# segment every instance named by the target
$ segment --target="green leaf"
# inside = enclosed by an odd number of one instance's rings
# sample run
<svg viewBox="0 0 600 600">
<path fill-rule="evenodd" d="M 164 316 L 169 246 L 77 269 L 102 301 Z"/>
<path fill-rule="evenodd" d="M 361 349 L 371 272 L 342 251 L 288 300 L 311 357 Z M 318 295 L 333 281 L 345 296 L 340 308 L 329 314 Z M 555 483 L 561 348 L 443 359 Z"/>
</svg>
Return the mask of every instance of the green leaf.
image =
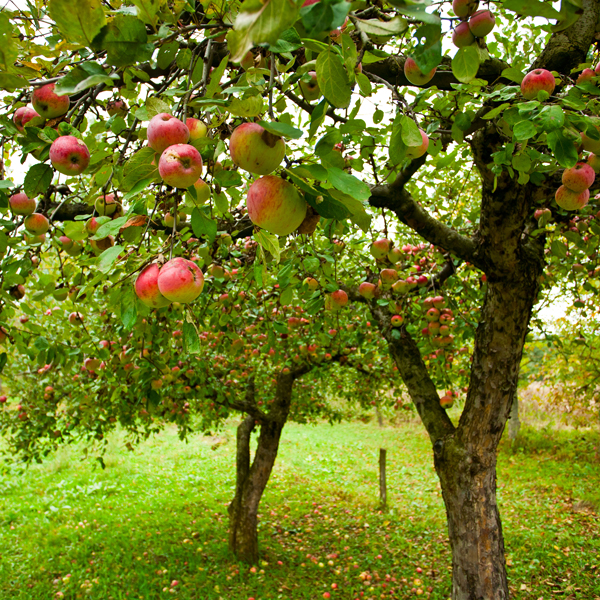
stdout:
<svg viewBox="0 0 600 600">
<path fill-rule="evenodd" d="M 106 24 L 106 19 L 101 0 L 68 0 L 49 0 L 49 10 L 50 16 L 64 36 L 66 40 L 86 46 L 91 46 L 92 42 Z"/>
<path fill-rule="evenodd" d="M 65 222 L 64 229 L 64 234 L 72 240 L 75 241 L 80 241 L 86 239 L 88 236 L 84 223 L 80 221 L 78 222 L 73 221 Z M 90 211 L 91 214 L 91 208 Z"/>
<path fill-rule="evenodd" d="M 187 352 L 191 354 L 196 354 L 200 353 L 201 349 L 201 345 L 198 331 L 194 323 L 186 321 L 183 324 L 183 336 Z"/>
<path fill-rule="evenodd" d="M 117 245 L 109 248 L 102 252 L 102 253 L 98 258 L 98 269 L 104 273 L 108 273 L 111 269 L 120 252 L 124 249 L 122 246 Z"/>
<path fill-rule="evenodd" d="M 349 212 L 351 221 L 361 228 L 366 233 L 368 232 L 371 224 L 372 216 L 367 211 L 365 205 L 361 201 L 350 195 L 344 193 L 338 190 L 331 190 L 332 196 L 341 202 L 342 202 Z"/>
<path fill-rule="evenodd" d="M 137 303 L 133 285 L 127 285 L 121 298 L 121 320 L 125 328 L 128 329 L 132 328 L 137 320 Z"/>
<path fill-rule="evenodd" d="M 348 34 L 344 33 L 341 38 L 343 61 L 347 71 L 350 76 L 351 82 L 354 77 L 354 72 L 357 62 L 358 54 L 356 46 L 353 40 Z"/>
<path fill-rule="evenodd" d="M 224 73 L 229 61 L 229 56 L 226 55 L 221 61 L 217 68 L 212 72 L 210 76 L 210 80 L 207 86 L 205 97 L 208 98 L 213 98 L 215 94 L 221 90 L 220 81 Z"/>
<path fill-rule="evenodd" d="M 317 186 L 317 196 L 313 196 L 309 194 L 305 194 L 305 200 L 315 209 L 318 214 L 327 219 L 333 219 L 341 221 L 349 217 L 350 212 L 343 203 L 332 196 L 329 191 Z"/>
<path fill-rule="evenodd" d="M 458 50 L 458 51 L 452 60 L 452 71 L 455 77 L 462 83 L 467 83 L 476 77 L 479 67 L 479 55 L 476 49 L 472 46 L 468 46 Z"/>
<path fill-rule="evenodd" d="M 243 99 L 237 98 L 233 98 L 230 104 L 226 108 L 227 111 L 234 115 L 247 118 L 250 117 L 254 117 L 260 115 L 263 111 L 264 103 L 263 98 L 259 95 L 253 95 Z"/>
<path fill-rule="evenodd" d="M 502 70 L 501 76 L 514 82 L 520 84 L 524 78 L 524 74 L 519 69 L 512 67 Z"/>
<path fill-rule="evenodd" d="M 423 139 L 418 126 L 413 119 L 406 116 L 401 117 L 401 122 L 402 134 L 401 132 L 402 141 L 408 146 L 421 146 Z"/>
<path fill-rule="evenodd" d="M 56 94 L 76 94 L 84 90 L 102 83 L 109 87 L 113 86 L 113 79 L 106 75 L 103 70 L 101 74 L 94 74 L 90 75 L 86 70 L 81 67 L 76 67 L 69 72 L 56 83 L 55 90 Z"/>
<path fill-rule="evenodd" d="M 533 123 L 529 120 L 521 121 L 514 125 L 513 130 L 513 134 L 516 140 L 523 141 L 535 137 L 538 133 L 537 129 Z"/>
<path fill-rule="evenodd" d="M 317 80 L 321 91 L 329 103 L 335 107 L 340 108 L 347 108 L 351 100 L 351 91 L 350 84 L 347 73 L 343 65 L 341 57 L 329 46 L 325 51 L 321 52 L 317 58 L 316 67 Z"/>
<path fill-rule="evenodd" d="M 549 106 L 545 106 L 540 113 L 537 119 L 544 131 L 549 132 L 562 127 L 565 122 L 565 115 L 563 109 L 557 105 L 551 105 Z"/>
<path fill-rule="evenodd" d="M 28 171 L 24 179 L 24 191 L 29 198 L 34 198 L 39 195 L 45 193 L 48 189 L 52 181 L 54 172 L 51 166 L 43 163 L 33 164 Z"/>
<path fill-rule="evenodd" d="M 309 138 L 312 138 L 325 119 L 327 111 L 329 105 L 326 99 L 324 97 L 314 109 L 311 115 L 310 121 L 309 134 Z"/>
<path fill-rule="evenodd" d="M 294 139 L 300 139 L 304 135 L 303 131 L 290 125 L 286 123 L 278 122 L 273 122 L 259 121 L 258 124 L 271 133 L 283 137 Z"/>
<path fill-rule="evenodd" d="M 2 374 L 3 370 L 5 367 L 7 363 L 8 357 L 6 352 L 2 352 L 0 355 L 0 374 Z"/>
<path fill-rule="evenodd" d="M 442 59 L 442 51 L 441 40 L 442 36 L 441 27 L 441 23 L 432 24 L 428 23 L 423 23 L 417 30 L 413 36 L 420 41 L 418 45 L 413 51 L 412 56 L 422 73 L 427 73 L 440 64 Z"/>
<path fill-rule="evenodd" d="M 126 191 L 130 191 L 141 181 L 149 179 L 154 180 L 159 179 L 158 169 L 156 165 L 158 158 L 154 150 L 148 147 L 146 147 L 137 151 L 125 164 L 123 170 L 123 176 L 120 187 Z M 151 165 L 152 161 L 154 161 L 155 165 Z"/>
<path fill-rule="evenodd" d="M 202 210 L 198 208 L 194 208 L 191 217 L 191 223 L 193 232 L 196 237 L 207 237 L 210 243 L 212 244 L 216 238 L 217 232 L 217 223 L 213 220 Z"/>
<path fill-rule="evenodd" d="M 278 40 L 273 44 L 269 45 L 269 50 L 274 53 L 290 53 L 301 48 L 302 44 L 301 39 L 297 32 L 294 28 L 289 28 L 282 32 Z"/>
<path fill-rule="evenodd" d="M 147 111 L 148 119 L 151 119 L 155 116 L 159 114 L 164 113 L 170 114 L 171 109 L 170 105 L 156 97 L 149 97 L 146 102 L 146 107 Z"/>
<path fill-rule="evenodd" d="M 398 113 L 395 118 L 392 127 L 392 132 L 389 145 L 389 153 L 390 159 L 394 165 L 401 163 L 405 159 L 407 147 L 402 138 L 402 120 L 404 116 L 400 113 Z"/>
<path fill-rule="evenodd" d="M 145 23 L 152 25 L 156 30 L 157 18 L 157 14 L 160 10 L 161 0 L 130 0 L 138 9 L 138 17 Z"/>
<path fill-rule="evenodd" d="M 547 2 L 541 2 L 538 0 L 504 0 L 502 6 L 504 9 L 512 11 L 520 15 L 534 17 L 543 17 L 549 19 L 559 19 L 561 14 Z"/>
<path fill-rule="evenodd" d="M 0 70 L 7 71 L 14 69 L 14 64 L 18 57 L 18 47 L 13 35 L 14 33 L 12 25 L 7 14 L 1 11 L 0 12 Z"/>
<path fill-rule="evenodd" d="M 165 69 L 172 63 L 176 56 L 179 45 L 177 41 L 173 41 L 163 45 L 160 49 L 157 56 L 157 66 L 161 69 Z"/>
<path fill-rule="evenodd" d="M 254 238 L 262 248 L 270 253 L 273 257 L 276 263 L 279 263 L 280 257 L 280 250 L 279 241 L 277 235 L 270 233 L 262 229 L 254 232 Z"/>
<path fill-rule="evenodd" d="M 355 18 L 361 31 L 369 35 L 378 36 L 394 36 L 403 32 L 409 27 L 406 19 L 397 16 L 389 21 L 381 21 L 377 19 L 370 19 L 366 20 Z"/>
<path fill-rule="evenodd" d="M 100 226 L 95 234 L 91 239 L 98 240 L 103 239 L 110 235 L 117 235 L 121 227 L 123 227 L 130 217 L 123 216 L 116 219 L 111 220 Z"/>
<path fill-rule="evenodd" d="M 276 44 L 281 34 L 293 25 L 297 18 L 299 10 L 298 4 L 292 0 L 245 0 L 242 4 L 234 24 L 234 28 L 227 34 L 227 41 L 231 56 L 229 58 L 235 62 L 240 62 L 253 46 L 261 43 Z"/>
<path fill-rule="evenodd" d="M 314 38 L 325 32 L 330 32 L 342 26 L 351 7 L 350 3 L 341 1 L 339 2 L 316 2 L 306 6 L 302 6 L 300 12 L 302 23 L 308 38 Z"/>
<path fill-rule="evenodd" d="M 557 240 L 553 240 L 551 244 L 551 250 L 552 254 L 553 254 L 559 258 L 563 259 L 567 258 L 567 247 L 564 243 Z"/>
<path fill-rule="evenodd" d="M 367 76 L 362 73 L 356 73 L 355 76 L 362 96 L 369 97 L 372 93 L 373 89 L 370 81 Z"/>
<path fill-rule="evenodd" d="M 347 173 L 341 169 L 335 168 L 327 168 L 328 180 L 331 185 L 338 190 L 353 197 L 358 200 L 367 200 L 371 195 L 370 187 L 365 183 L 352 175 Z"/>
<path fill-rule="evenodd" d="M 547 142 L 549 147 L 552 151 L 559 164 L 564 168 L 569 168 L 575 166 L 578 160 L 578 154 L 574 142 L 563 134 L 561 130 L 557 130 L 547 134 Z"/>
<path fill-rule="evenodd" d="M 391 0 L 389 3 L 393 5 L 396 9 L 396 11 L 415 20 L 434 25 L 440 24 L 441 20 L 438 14 L 425 12 L 426 7 L 429 6 L 430 2 L 414 2 L 408 3 L 404 0 Z"/>
<path fill-rule="evenodd" d="M 148 38 L 144 22 L 130 15 L 117 14 L 101 31 L 94 40 L 92 47 L 96 50 L 107 50 L 106 62 L 112 66 L 121 67 L 130 65 L 150 59 L 154 50 L 154 45 L 148 42 Z"/>
</svg>

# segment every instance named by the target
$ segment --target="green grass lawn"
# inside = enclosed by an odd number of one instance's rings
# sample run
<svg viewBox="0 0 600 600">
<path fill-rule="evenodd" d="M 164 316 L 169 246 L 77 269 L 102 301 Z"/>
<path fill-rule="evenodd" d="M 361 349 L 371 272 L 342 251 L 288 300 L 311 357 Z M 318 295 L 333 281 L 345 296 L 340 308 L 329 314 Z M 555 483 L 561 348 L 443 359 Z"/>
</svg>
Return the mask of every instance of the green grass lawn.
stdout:
<svg viewBox="0 0 600 600">
<path fill-rule="evenodd" d="M 73 448 L 61 450 L 53 459 L 22 474 L 4 470 L 0 478 L 0 600 L 31 600 L 88 598 L 104 600 L 174 598 L 201 600 L 228 600 L 321 599 L 325 590 L 339 600 L 420 597 L 445 600 L 450 594 L 450 558 L 443 505 L 426 435 L 419 424 L 379 428 L 375 423 L 307 426 L 286 425 L 277 464 L 261 505 L 260 538 L 262 561 L 254 569 L 236 562 L 227 550 L 227 506 L 234 489 L 234 423 L 216 439 L 198 436 L 185 445 L 171 429 L 128 453 L 122 437 L 112 439 L 104 471 Z M 514 598 L 522 599 L 600 599 L 600 467 L 593 449 L 599 437 L 576 432 L 527 430 L 515 448 L 504 442 L 500 452 L 498 493 L 505 534 L 509 579 Z M 378 511 L 378 447 L 388 449 L 388 513 Z"/>
</svg>

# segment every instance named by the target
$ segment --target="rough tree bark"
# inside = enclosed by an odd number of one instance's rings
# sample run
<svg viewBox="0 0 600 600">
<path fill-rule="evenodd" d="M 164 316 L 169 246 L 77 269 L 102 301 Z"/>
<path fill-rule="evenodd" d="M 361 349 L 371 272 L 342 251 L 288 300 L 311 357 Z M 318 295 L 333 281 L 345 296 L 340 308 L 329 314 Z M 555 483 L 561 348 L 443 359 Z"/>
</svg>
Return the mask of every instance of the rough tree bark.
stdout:
<svg viewBox="0 0 600 600">
<path fill-rule="evenodd" d="M 232 552 L 242 561 L 252 563 L 257 561 L 259 556 L 257 527 L 258 521 L 258 507 L 273 468 L 277 454 L 282 431 L 289 415 L 294 381 L 301 375 L 308 371 L 310 367 L 302 367 L 288 373 L 280 372 L 277 377 L 275 398 L 268 414 L 261 412 L 256 405 L 254 381 L 250 381 L 245 400 L 239 407 L 251 413 L 239 424 L 237 432 L 236 489 L 234 497 L 228 508 L 229 516 L 229 545 Z M 257 424 L 260 428 L 257 448 L 251 464 L 250 437 Z"/>
</svg>

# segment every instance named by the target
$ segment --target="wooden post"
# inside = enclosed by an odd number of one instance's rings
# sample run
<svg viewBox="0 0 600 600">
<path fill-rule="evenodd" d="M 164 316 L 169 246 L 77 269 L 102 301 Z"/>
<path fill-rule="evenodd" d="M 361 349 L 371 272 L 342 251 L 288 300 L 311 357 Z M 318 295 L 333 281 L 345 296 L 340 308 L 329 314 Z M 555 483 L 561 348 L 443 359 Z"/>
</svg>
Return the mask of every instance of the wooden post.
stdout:
<svg viewBox="0 0 600 600">
<path fill-rule="evenodd" d="M 379 480 L 380 502 L 380 506 L 382 510 L 387 510 L 387 501 L 386 478 L 386 449 L 380 448 L 379 453 Z"/>
</svg>

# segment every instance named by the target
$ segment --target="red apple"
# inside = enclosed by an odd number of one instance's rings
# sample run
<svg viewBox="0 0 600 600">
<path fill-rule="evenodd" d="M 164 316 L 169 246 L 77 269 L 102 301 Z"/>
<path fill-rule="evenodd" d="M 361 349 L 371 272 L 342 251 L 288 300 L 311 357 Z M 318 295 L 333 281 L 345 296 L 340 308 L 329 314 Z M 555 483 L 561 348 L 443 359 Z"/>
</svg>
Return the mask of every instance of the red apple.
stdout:
<svg viewBox="0 0 600 600">
<path fill-rule="evenodd" d="M 325 302 L 325 310 L 336 311 L 341 310 L 348 302 L 348 297 L 346 292 L 342 290 L 339 290 L 327 295 Z"/>
<path fill-rule="evenodd" d="M 424 155 L 427 151 L 429 143 L 429 139 L 427 135 L 424 131 L 420 129 L 422 139 L 422 143 L 418 146 L 408 146 L 406 152 L 406 157 L 413 159 L 418 158 Z"/>
<path fill-rule="evenodd" d="M 28 198 L 24 192 L 23 192 L 12 195 L 9 199 L 9 204 L 12 211 L 14 215 L 28 215 L 32 214 L 35 210 L 36 204 L 35 200 Z"/>
<path fill-rule="evenodd" d="M 404 320 L 402 316 L 398 315 L 394 315 L 391 319 L 391 325 L 394 327 L 400 327 L 403 323 Z"/>
<path fill-rule="evenodd" d="M 251 173 L 261 175 L 267 175 L 271 173 L 279 166 L 285 155 L 285 141 L 280 137 L 272 134 L 256 123 L 246 123 L 237 127 L 231 135 L 230 144 L 230 152 L 232 161 L 241 168 Z"/>
<path fill-rule="evenodd" d="M 454 30 L 452 36 L 452 41 L 456 47 L 461 48 L 468 46 L 474 43 L 476 38 L 471 31 L 468 23 L 466 21 L 458 24 Z"/>
<path fill-rule="evenodd" d="M 36 236 L 46 233 L 49 229 L 49 222 L 47 218 L 43 215 L 39 213 L 33 213 L 24 218 L 24 225 L 28 232 Z"/>
<path fill-rule="evenodd" d="M 535 69 L 527 74 L 521 83 L 521 94 L 528 100 L 536 99 L 539 91 L 545 90 L 550 95 L 552 94 L 555 88 L 555 79 L 551 72 L 544 69 Z"/>
<path fill-rule="evenodd" d="M 595 171 L 588 163 L 578 162 L 574 167 L 565 169 L 562 175 L 562 182 L 566 188 L 577 193 L 582 192 L 591 187 L 595 179 Z"/>
<path fill-rule="evenodd" d="M 452 5 L 453 10 L 456 16 L 460 18 L 468 17 L 475 13 L 477 9 L 479 4 L 479 0 L 453 0 Z"/>
<path fill-rule="evenodd" d="M 454 402 L 454 400 L 452 396 L 445 395 L 440 398 L 440 404 L 442 408 L 447 409 L 451 408 Z"/>
<path fill-rule="evenodd" d="M 492 31 L 495 25 L 495 18 L 492 12 L 486 9 L 475 12 L 469 19 L 468 23 L 472 34 L 477 38 L 483 38 Z"/>
<path fill-rule="evenodd" d="M 167 113 L 160 113 L 152 118 L 148 124 L 147 133 L 147 138 L 149 146 L 157 152 L 161 153 L 169 147 L 175 145 L 187 144 L 190 138 L 190 133 L 188 127 L 180 120 Z"/>
<path fill-rule="evenodd" d="M 34 90 L 32 96 L 31 101 L 34 109 L 43 119 L 52 119 L 63 115 L 67 113 L 70 105 L 70 100 L 68 95 L 57 95 L 54 91 L 55 87 L 55 83 L 49 83 Z"/>
<path fill-rule="evenodd" d="M 418 86 L 424 85 L 432 79 L 436 71 L 435 67 L 427 74 L 422 73 L 413 58 L 408 57 L 404 64 L 404 74 L 407 80 L 412 84 Z"/>
<path fill-rule="evenodd" d="M 394 269 L 383 269 L 380 273 L 380 279 L 382 286 L 382 290 L 387 290 L 391 288 L 394 283 L 398 280 L 398 272 Z"/>
<path fill-rule="evenodd" d="M 81 313 L 77 312 L 73 312 L 69 315 L 68 319 L 69 323 L 73 325 L 79 325 L 83 324 L 83 316 Z"/>
<path fill-rule="evenodd" d="M 589 202 L 589 189 L 585 189 L 584 191 L 579 193 L 571 191 L 563 185 L 558 188 L 555 197 L 556 203 L 562 208 L 569 211 L 582 209 Z"/>
<path fill-rule="evenodd" d="M 136 294 L 142 303 L 152 308 L 160 308 L 169 305 L 170 301 L 162 295 L 158 287 L 158 277 L 160 269 L 157 263 L 152 263 L 143 269 L 136 279 L 135 286 L 135 290 Z"/>
<path fill-rule="evenodd" d="M 128 108 L 126 102 L 122 99 L 118 98 L 118 99 L 108 101 L 106 105 L 106 109 L 109 116 L 119 116 L 124 117 L 128 112 Z"/>
<path fill-rule="evenodd" d="M 36 118 L 38 118 L 40 126 L 43 120 L 37 112 L 33 109 L 29 107 L 20 107 L 15 113 L 13 117 L 13 121 L 19 132 L 24 132 L 25 125 L 30 121 Z"/>
<path fill-rule="evenodd" d="M 202 171 L 202 159 L 200 153 L 192 146 L 188 144 L 175 144 L 167 148 L 160 157 L 158 170 L 161 177 L 166 184 L 178 188 L 188 188 L 196 183 Z"/>
<path fill-rule="evenodd" d="M 287 235 L 299 227 L 306 215 L 307 209 L 307 204 L 292 184 L 279 177 L 271 175 L 266 175 L 255 181 L 248 190 L 247 197 L 247 205 L 249 217 L 254 224 L 276 235 Z"/>
<path fill-rule="evenodd" d="M 391 241 L 385 238 L 380 238 L 371 244 L 370 248 L 370 252 L 373 257 L 377 260 L 384 260 L 387 256 L 391 249 L 392 243 Z"/>
<path fill-rule="evenodd" d="M 57 138 L 52 144 L 50 148 L 49 154 L 52 165 L 59 172 L 66 175 L 73 176 L 81 174 L 88 166 L 90 159 L 90 153 L 85 143 L 74 136 L 68 135 Z"/>
<path fill-rule="evenodd" d="M 95 204 L 95 209 L 100 216 L 110 216 L 114 214 L 119 209 L 121 205 L 117 201 L 114 194 L 112 193 L 100 197 L 96 199 Z"/>
<path fill-rule="evenodd" d="M 576 81 L 576 85 L 584 83 L 589 82 L 594 78 L 595 78 L 597 74 L 596 73 L 593 69 L 587 68 L 586 67 L 578 76 Z"/>
<path fill-rule="evenodd" d="M 308 102 L 314 101 L 322 96 L 317 80 L 316 71 L 309 71 L 308 74 L 310 76 L 310 80 L 306 82 L 302 80 L 299 81 L 299 86 L 302 94 L 305 100 Z"/>
<path fill-rule="evenodd" d="M 164 297 L 173 302 L 185 303 L 189 303 L 196 299 L 202 291 L 204 284 L 204 277 L 199 267 L 194 262 L 178 257 L 169 261 L 160 269 L 157 280 L 159 291 Z"/>
<path fill-rule="evenodd" d="M 359 285 L 358 292 L 360 295 L 369 300 L 371 300 L 375 298 L 378 289 L 376 285 L 372 283 L 368 282 L 364 282 Z"/>
<path fill-rule="evenodd" d="M 190 140 L 193 141 L 207 136 L 207 128 L 205 124 L 200 120 L 192 117 L 186 119 L 185 125 L 186 125 L 189 131 L 190 135 Z"/>
</svg>

